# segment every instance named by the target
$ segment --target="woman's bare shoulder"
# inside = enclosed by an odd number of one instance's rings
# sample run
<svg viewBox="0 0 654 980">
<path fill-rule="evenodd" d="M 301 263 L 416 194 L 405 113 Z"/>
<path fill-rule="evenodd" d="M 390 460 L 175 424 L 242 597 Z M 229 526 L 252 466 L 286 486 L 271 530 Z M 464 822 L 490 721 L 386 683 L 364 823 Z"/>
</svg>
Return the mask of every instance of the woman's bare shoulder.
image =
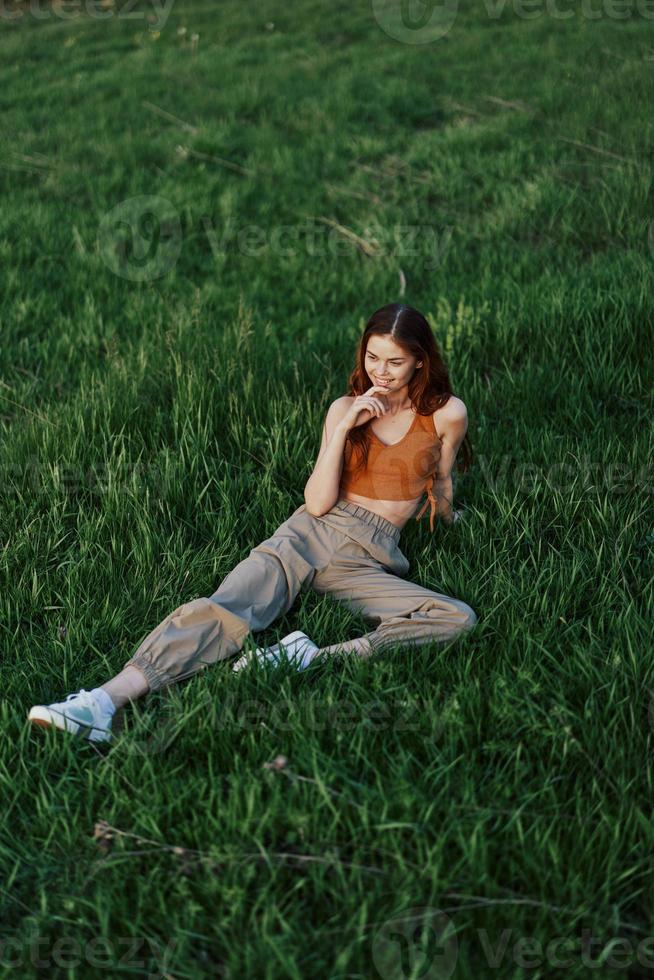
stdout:
<svg viewBox="0 0 654 980">
<path fill-rule="evenodd" d="M 462 399 L 452 394 L 442 409 L 447 412 L 448 416 L 455 418 L 461 418 L 467 416 L 467 409 L 465 404 Z"/>
<path fill-rule="evenodd" d="M 453 427 L 458 430 L 462 425 L 467 429 L 467 409 L 465 403 L 457 396 L 451 395 L 447 402 L 433 413 L 434 426 L 438 436 L 442 439 L 446 432 Z"/>
<path fill-rule="evenodd" d="M 343 411 L 349 407 L 351 403 L 355 400 L 353 396 L 344 395 L 337 398 L 330 403 L 328 411 L 337 414 L 341 411 Z"/>
<path fill-rule="evenodd" d="M 326 424 L 328 428 L 338 423 L 347 413 L 354 398 L 350 396 L 340 396 L 331 402 L 327 410 L 326 417 Z"/>
</svg>

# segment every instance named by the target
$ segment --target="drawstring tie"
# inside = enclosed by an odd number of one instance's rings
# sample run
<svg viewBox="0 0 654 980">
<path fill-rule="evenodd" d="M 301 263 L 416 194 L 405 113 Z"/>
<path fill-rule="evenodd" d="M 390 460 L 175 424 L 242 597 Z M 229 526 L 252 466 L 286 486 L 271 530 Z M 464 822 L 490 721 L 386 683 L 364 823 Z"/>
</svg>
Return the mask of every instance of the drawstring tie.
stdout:
<svg viewBox="0 0 654 980">
<path fill-rule="evenodd" d="M 420 511 L 416 516 L 416 520 L 419 520 L 425 512 L 428 504 L 431 504 L 430 519 L 430 532 L 433 533 L 434 527 L 434 519 L 436 511 L 436 500 L 433 495 L 432 491 L 433 483 L 433 476 L 432 476 L 426 486 L 427 492 L 427 499 L 424 503 Z"/>
</svg>

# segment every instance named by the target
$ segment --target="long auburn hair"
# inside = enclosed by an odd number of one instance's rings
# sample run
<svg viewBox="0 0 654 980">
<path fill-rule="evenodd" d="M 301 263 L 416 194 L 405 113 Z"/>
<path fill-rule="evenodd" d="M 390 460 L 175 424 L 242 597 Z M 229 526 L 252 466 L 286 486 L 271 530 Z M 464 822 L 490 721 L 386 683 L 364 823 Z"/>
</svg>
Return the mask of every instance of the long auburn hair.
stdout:
<svg viewBox="0 0 654 980">
<path fill-rule="evenodd" d="M 425 415 L 432 414 L 446 403 L 453 394 L 448 372 L 429 323 L 419 311 L 407 305 L 394 303 L 383 306 L 375 311 L 367 321 L 356 352 L 356 366 L 348 378 L 349 396 L 359 396 L 369 389 L 374 383 L 365 370 L 365 356 L 370 337 L 374 335 L 388 336 L 409 354 L 422 361 L 422 366 L 416 370 L 408 385 L 408 394 L 418 414 Z M 346 440 L 350 442 L 354 457 L 359 456 L 355 471 L 367 465 L 370 440 L 369 427 L 376 416 L 372 416 L 368 421 L 349 430 Z M 472 447 L 467 432 L 458 451 L 463 457 L 461 462 L 456 462 L 457 472 L 468 472 L 474 459 Z"/>
</svg>

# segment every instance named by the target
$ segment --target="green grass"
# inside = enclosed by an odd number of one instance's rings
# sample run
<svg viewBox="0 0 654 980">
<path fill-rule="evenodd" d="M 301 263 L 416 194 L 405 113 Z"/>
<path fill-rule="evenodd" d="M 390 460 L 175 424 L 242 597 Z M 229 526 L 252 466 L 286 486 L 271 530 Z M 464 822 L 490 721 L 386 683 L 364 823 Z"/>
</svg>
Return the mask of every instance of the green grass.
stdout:
<svg viewBox="0 0 654 980">
<path fill-rule="evenodd" d="M 651 975 L 653 922 L 652 740 L 654 720 L 652 438 L 654 208 L 652 197 L 654 23 L 645 17 L 588 17 L 521 19 L 508 4 L 499 19 L 466 1 L 448 35 L 423 46 L 397 42 L 382 31 L 369 4 L 193 2 L 175 4 L 158 38 L 142 19 L 44 16 L 1 22 L 0 115 L 4 148 L 0 157 L 2 650 L 1 976 L 41 976 L 73 976 L 418 978 L 425 967 L 409 928 L 404 966 L 379 960 L 380 936 L 399 916 L 446 915 L 438 977 L 571 977 Z M 299 675 L 286 671 L 233 674 L 225 663 L 128 708 L 117 742 L 106 752 L 27 724 L 29 706 L 101 683 L 120 669 L 146 634 L 181 602 L 211 594 L 230 570 L 301 504 L 329 402 L 344 392 L 362 325 L 375 308 L 401 299 L 429 315 L 457 392 L 468 407 L 475 465 L 454 487 L 468 520 L 430 536 L 427 520 L 407 524 L 400 539 L 415 581 L 469 602 L 480 618 L 474 633 L 447 647 L 400 648 L 374 659 L 337 658 Z M 104 216 L 139 194 L 168 201 L 160 278 L 137 281 L 149 255 L 126 251 L 121 275 L 108 266 L 120 243 Z M 256 640 L 268 642 L 301 627 L 323 647 L 368 630 L 361 618 L 310 591 Z M 327 219 L 378 245 L 368 256 L 321 219 Z M 274 238 L 286 226 L 296 231 L 295 254 L 283 255 Z M 242 235 L 254 224 L 266 246 L 256 255 Z M 420 229 L 409 246 L 401 226 Z M 285 768 L 264 768 L 281 753 Z"/>
</svg>

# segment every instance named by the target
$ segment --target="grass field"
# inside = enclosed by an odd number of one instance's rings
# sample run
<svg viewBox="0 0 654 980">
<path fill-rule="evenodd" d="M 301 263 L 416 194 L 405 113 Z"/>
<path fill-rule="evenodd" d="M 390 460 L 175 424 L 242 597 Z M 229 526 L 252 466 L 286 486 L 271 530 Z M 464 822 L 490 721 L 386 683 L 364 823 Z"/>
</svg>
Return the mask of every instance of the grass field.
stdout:
<svg viewBox="0 0 654 980">
<path fill-rule="evenodd" d="M 391 4 L 274 0 L 156 5 L 53 7 L 4 5 L 0 31 L 2 335 L 0 377 L 2 577 L 1 976 L 304 978 L 520 978 L 654 975 L 653 767 L 654 698 L 652 501 L 654 14 L 643 5 L 596 3 L 541 4 L 540 17 L 462 0 L 450 29 L 423 44 L 394 36 Z M 363 323 L 376 308 L 401 299 L 425 313 L 447 358 L 454 389 L 468 407 L 475 464 L 454 486 L 467 520 L 452 528 L 411 520 L 400 537 L 413 580 L 468 602 L 480 617 L 475 632 L 448 647 L 401 648 L 368 661 L 336 656 L 299 675 L 288 669 L 233 674 L 225 663 L 124 710 L 108 751 L 26 723 L 28 707 L 99 685 L 119 670 L 146 634 L 181 602 L 211 594 L 229 571 L 297 508 L 316 458 L 325 409 L 345 388 Z M 306 592 L 257 642 L 303 628 L 321 647 L 358 636 L 370 627 L 336 603 Z"/>
</svg>

